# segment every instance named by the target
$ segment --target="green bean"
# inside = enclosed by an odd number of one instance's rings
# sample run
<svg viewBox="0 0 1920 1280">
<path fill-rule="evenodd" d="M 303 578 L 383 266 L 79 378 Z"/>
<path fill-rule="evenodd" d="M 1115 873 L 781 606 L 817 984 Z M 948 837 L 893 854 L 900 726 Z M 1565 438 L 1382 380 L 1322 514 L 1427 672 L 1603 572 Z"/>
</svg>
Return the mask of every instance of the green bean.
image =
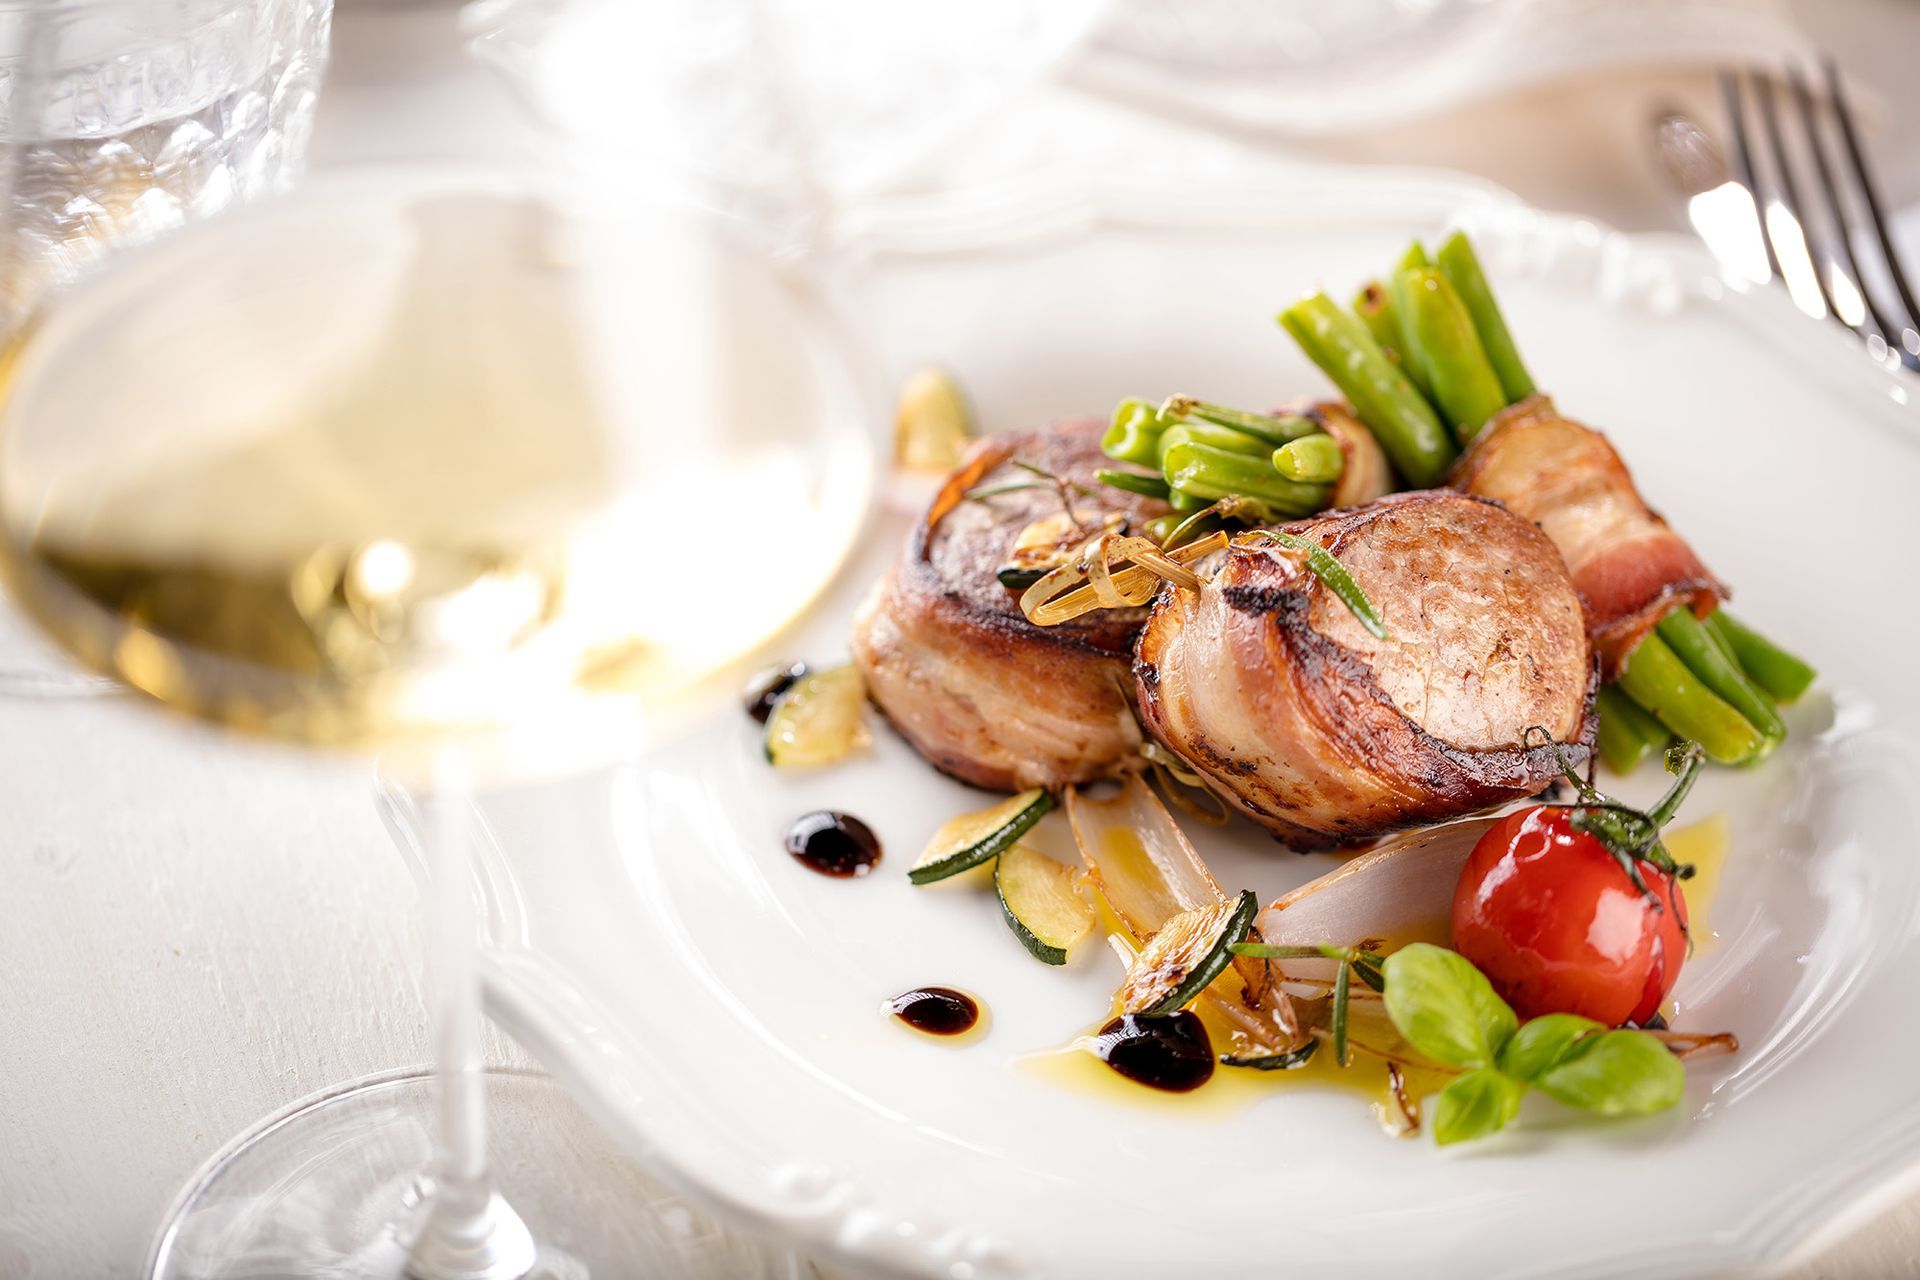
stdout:
<svg viewBox="0 0 1920 1280">
<path fill-rule="evenodd" d="M 1127 399 L 1117 406 L 1101 442 L 1102 451 L 1110 458 L 1156 468 L 1159 464 L 1160 440 L 1167 426 L 1161 419 L 1155 406 L 1139 399 Z"/>
<path fill-rule="evenodd" d="M 1441 482 L 1457 454 L 1454 444 L 1431 405 L 1382 352 L 1363 323 L 1320 293 L 1294 304 L 1281 313 L 1278 320 L 1308 356 L 1334 381 L 1364 424 L 1372 431 L 1400 475 L 1416 487 L 1431 487 Z"/>
<path fill-rule="evenodd" d="M 1762 735 L 1748 720 L 1695 677 L 1656 632 L 1648 634 L 1631 652 L 1617 679 L 1620 689 L 1679 736 L 1697 741 L 1713 759 L 1725 763 L 1740 763 L 1751 759 L 1762 747 Z"/>
<path fill-rule="evenodd" d="M 1310 514 L 1324 507 L 1331 493 L 1328 485 L 1301 484 L 1281 477 L 1267 460 L 1191 442 L 1181 442 L 1168 450 L 1164 461 L 1165 475 L 1177 494 L 1211 501 L 1242 494 L 1274 507 L 1282 516 L 1295 517 Z"/>
<path fill-rule="evenodd" d="M 1155 518 L 1147 522 L 1145 529 L 1146 536 L 1164 548 L 1168 547 L 1172 536 L 1179 527 L 1188 517 L 1177 512 Z"/>
<path fill-rule="evenodd" d="M 1507 403 L 1515 403 L 1533 394 L 1535 385 L 1520 356 L 1471 243 L 1463 232 L 1456 231 L 1443 242 L 1437 253 L 1438 268 L 1464 303 L 1489 361 L 1497 376 Z"/>
<path fill-rule="evenodd" d="M 1168 500 L 1177 513 L 1190 514 L 1206 510 L 1215 500 L 1186 492 L 1174 487 Z"/>
<path fill-rule="evenodd" d="M 1395 273 L 1406 270 L 1431 268 L 1433 264 L 1422 242 L 1417 239 L 1410 243 L 1409 247 L 1396 266 Z"/>
<path fill-rule="evenodd" d="M 1133 493 L 1164 500 L 1169 496 L 1170 487 L 1161 476 L 1105 468 L 1095 471 L 1096 480 L 1109 486 Z"/>
<path fill-rule="evenodd" d="M 1786 727 L 1774 705 L 1762 691 L 1752 683 L 1736 663 L 1730 661 L 1718 643 L 1688 607 L 1672 609 L 1659 623 L 1656 631 L 1694 675 L 1748 720 L 1763 736 L 1762 757 L 1786 737 Z"/>
<path fill-rule="evenodd" d="M 1391 357 L 1398 352 L 1399 340 L 1388 292 L 1385 285 L 1380 280 L 1370 280 L 1363 285 L 1353 298 L 1351 305 L 1354 312 L 1367 326 L 1378 345 Z"/>
<path fill-rule="evenodd" d="M 1303 437 L 1280 447 L 1272 452 L 1272 464 L 1283 478 L 1309 484 L 1333 483 L 1339 479 L 1344 469 L 1345 455 L 1338 442 L 1325 432 Z"/>
<path fill-rule="evenodd" d="M 1421 374 L 1405 359 L 1405 340 L 1400 331 L 1397 313 L 1392 309 L 1390 292 L 1383 282 L 1374 280 L 1368 282 L 1356 295 L 1352 304 L 1353 311 L 1366 325 L 1385 355 L 1409 380 L 1425 399 L 1432 400 L 1431 390 L 1424 382 Z"/>
<path fill-rule="evenodd" d="M 1702 622 L 1707 634 L 1727 661 L 1739 666 L 1739 658 L 1718 627 L 1715 623 L 1715 614 L 1711 614 Z"/>
<path fill-rule="evenodd" d="M 1616 686 L 1609 684 L 1600 689 L 1598 697 L 1598 745 L 1602 758 L 1609 768 L 1623 776 L 1632 773 L 1649 753 L 1665 745 L 1672 736 L 1659 720 L 1641 708 Z"/>
<path fill-rule="evenodd" d="M 1271 415 L 1254 413 L 1185 396 L 1173 396 L 1163 403 L 1159 410 L 1164 420 L 1195 419 L 1247 433 L 1276 446 L 1324 430 L 1321 426 L 1310 418 L 1296 414 Z"/>
<path fill-rule="evenodd" d="M 1708 617 L 1707 626 L 1735 657 L 1747 676 L 1778 703 L 1792 703 L 1805 693 L 1817 677 L 1817 671 L 1803 660 L 1781 648 L 1767 637 L 1737 619 L 1721 607 Z"/>
<path fill-rule="evenodd" d="M 1458 440 L 1464 444 L 1507 403 L 1499 381 L 1483 349 L 1465 305 L 1438 271 L 1426 267 L 1397 272 L 1390 283 L 1391 301 L 1407 341 L 1407 361 L 1419 370 Z"/>
<path fill-rule="evenodd" d="M 1170 449 L 1181 443 L 1196 443 L 1231 452 L 1264 457 L 1269 456 L 1272 448 L 1267 442 L 1235 429 L 1202 421 L 1180 420 L 1167 428 L 1160 438 L 1159 452 L 1162 460 Z"/>
</svg>

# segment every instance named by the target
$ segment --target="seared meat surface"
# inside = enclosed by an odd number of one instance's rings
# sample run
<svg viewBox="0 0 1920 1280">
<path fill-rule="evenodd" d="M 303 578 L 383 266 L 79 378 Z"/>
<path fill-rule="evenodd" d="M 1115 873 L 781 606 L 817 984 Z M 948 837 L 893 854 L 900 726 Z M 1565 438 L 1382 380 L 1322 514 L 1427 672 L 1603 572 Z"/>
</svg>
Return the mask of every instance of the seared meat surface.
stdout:
<svg viewBox="0 0 1920 1280">
<path fill-rule="evenodd" d="M 1607 677 L 1613 678 L 1626 654 L 1669 610 L 1683 603 L 1704 617 L 1728 593 L 1684 541 L 1642 500 L 1622 459 L 1602 434 L 1560 415 L 1547 397 L 1536 396 L 1505 409 L 1485 426 L 1456 466 L 1450 481 L 1455 488 L 1501 501 L 1514 512 L 1538 523 L 1560 552 L 1589 607 L 1589 633 Z"/>
<path fill-rule="evenodd" d="M 1163 588 L 1139 643 L 1135 667 L 1142 721 L 1227 801 L 1296 848 L 1340 845 L 1534 794 L 1560 775 L 1559 754 L 1528 731 L 1541 728 L 1576 766 L 1587 761 L 1595 725 L 1591 708 L 1596 676 L 1579 596 L 1556 549 L 1535 525 L 1488 501 L 1444 490 L 1405 494 L 1286 526 L 1332 550 L 1381 614 L 1390 637 L 1377 640 L 1292 552 L 1272 546 L 1234 545 L 1201 592 Z"/>
<path fill-rule="evenodd" d="M 965 499 L 970 489 L 1035 481 L 1035 475 L 1012 465 L 1018 459 L 1095 490 L 1073 496 L 1074 516 L 1090 537 L 1108 514 L 1122 515 L 1134 530 L 1168 510 L 1165 504 L 1095 483 L 1094 471 L 1105 463 L 1098 446 L 1105 424 L 1088 420 L 981 441 L 943 487 L 897 561 L 856 618 L 851 647 L 874 700 L 906 739 L 938 768 L 964 781 L 995 790 L 1064 785 L 1113 775 L 1134 758 L 1142 741 L 1131 704 L 1130 654 L 1146 609 L 1099 611 L 1044 629 L 1027 622 L 1013 593 L 996 578 L 1024 529 L 1064 513 L 1061 498 L 1052 487 L 1027 488 L 977 500 Z"/>
</svg>

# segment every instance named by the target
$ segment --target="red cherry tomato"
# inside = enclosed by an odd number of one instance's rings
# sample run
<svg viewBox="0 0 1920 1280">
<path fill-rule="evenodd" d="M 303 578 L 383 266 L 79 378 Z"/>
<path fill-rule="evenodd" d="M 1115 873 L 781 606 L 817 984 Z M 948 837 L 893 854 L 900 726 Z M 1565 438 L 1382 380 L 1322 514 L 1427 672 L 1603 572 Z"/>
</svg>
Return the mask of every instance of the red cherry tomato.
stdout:
<svg viewBox="0 0 1920 1280">
<path fill-rule="evenodd" d="M 1615 1027 L 1627 1021 L 1643 1023 L 1656 1013 L 1678 977 L 1686 952 L 1684 895 L 1671 875 L 1642 861 L 1638 870 L 1659 906 L 1637 889 L 1613 854 L 1597 837 L 1573 828 L 1568 807 L 1540 806 L 1513 813 L 1488 830 L 1470 854 L 1454 894 L 1450 932 L 1455 949 L 1477 966 L 1523 1019 L 1553 1012 L 1575 1013 Z"/>
</svg>

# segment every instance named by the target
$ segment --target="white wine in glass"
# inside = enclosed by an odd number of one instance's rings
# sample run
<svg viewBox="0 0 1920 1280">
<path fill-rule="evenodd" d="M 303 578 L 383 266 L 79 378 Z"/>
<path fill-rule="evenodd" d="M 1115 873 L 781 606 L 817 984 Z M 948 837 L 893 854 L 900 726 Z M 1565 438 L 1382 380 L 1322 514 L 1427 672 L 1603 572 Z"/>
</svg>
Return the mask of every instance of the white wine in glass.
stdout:
<svg viewBox="0 0 1920 1280">
<path fill-rule="evenodd" d="M 475 777 L 523 777 L 606 761 L 658 737 L 709 702 L 824 585 L 864 524 L 873 469 L 869 413 L 831 310 L 805 278 L 739 246 L 718 226 L 656 209 L 588 210 L 536 190 L 450 171 L 338 179 L 129 252 L 44 305 L 12 340 L 0 365 L 0 566 L 9 595 L 76 657 L 173 709 L 268 738 L 378 753 L 386 773 L 436 789 L 427 842 L 436 847 L 442 1145 L 432 1192 L 411 1223 L 366 1224 L 375 1188 L 409 1171 L 322 1156 L 352 1145 L 351 1111 L 322 1108 L 253 1133 L 223 1161 L 222 1203 L 281 1197 L 270 1235 L 231 1230 L 214 1245 L 163 1238 L 157 1270 L 166 1275 L 520 1275 L 532 1265 L 526 1230 L 490 1189 L 484 1159 L 462 787 Z"/>
<path fill-rule="evenodd" d="M 75 654 L 166 704 L 237 728 L 330 745 L 369 745 L 510 726 L 515 747 L 533 716 L 562 730 L 542 752 L 576 745 L 578 725 L 559 713 L 607 692 L 635 695 L 626 713 L 674 704 L 793 617 L 838 562 L 863 517 L 871 454 L 831 329 L 813 299 L 713 230 L 657 214 L 598 219 L 510 189 L 437 190 L 392 177 L 238 214 L 207 231 L 136 253 L 34 318 L 5 355 L 0 471 L 1 544 L 15 597 Z"/>
</svg>

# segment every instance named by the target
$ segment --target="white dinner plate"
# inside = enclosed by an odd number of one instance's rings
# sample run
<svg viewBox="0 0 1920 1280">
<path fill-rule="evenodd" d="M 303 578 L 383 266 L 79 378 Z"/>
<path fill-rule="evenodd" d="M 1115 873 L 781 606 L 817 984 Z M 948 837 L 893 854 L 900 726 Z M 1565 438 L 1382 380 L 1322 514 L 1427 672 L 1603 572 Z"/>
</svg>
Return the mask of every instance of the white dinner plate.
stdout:
<svg viewBox="0 0 1920 1280">
<path fill-rule="evenodd" d="M 1919 1055 L 1920 865 L 1914 806 L 1920 720 L 1913 557 L 1920 533 L 1920 428 L 1905 384 L 1773 294 L 1728 297 L 1691 245 L 1616 236 L 1429 177 L 1333 174 L 1269 190 L 1090 196 L 974 239 L 895 237 L 874 265 L 872 329 L 896 374 L 936 359 L 958 372 L 989 430 L 1106 413 L 1120 397 L 1185 391 L 1254 406 L 1325 389 L 1271 318 L 1285 300 L 1321 284 L 1341 295 L 1397 256 L 1410 234 L 1435 232 L 1462 201 L 1534 374 L 1567 411 L 1610 432 L 1650 497 L 1736 591 L 1740 609 L 1821 667 L 1819 690 L 1791 712 L 1791 742 L 1756 770 L 1711 770 L 1686 814 L 1726 814 L 1733 840 L 1706 938 L 1676 992 L 1682 1028 L 1738 1033 L 1738 1056 L 1694 1065 L 1682 1107 L 1640 1122 L 1588 1123 L 1531 1103 L 1515 1131 L 1464 1150 L 1384 1136 L 1364 1102 L 1346 1094 L 1282 1088 L 1245 1103 L 1162 1103 L 1066 1087 L 1031 1064 L 1103 1016 L 1120 968 L 1092 941 L 1063 970 L 1041 966 L 1013 942 L 989 896 L 910 888 L 904 872 L 933 828 L 984 800 L 933 771 L 884 729 L 865 758 L 814 773 L 775 773 L 747 716 L 730 709 L 687 741 L 599 778 L 490 797 L 488 988 L 495 1013 L 634 1149 L 762 1227 L 877 1272 L 952 1277 L 1408 1273 L 1492 1277 L 1707 1273 L 1776 1262 L 1886 1202 L 1920 1159 L 1920 1096 L 1906 1076 Z M 912 512 L 896 494 L 839 584 L 787 644 L 792 656 L 838 660 L 854 603 L 889 561 Z M 887 849 L 874 875 L 837 882 L 802 869 L 781 848 L 791 818 L 824 806 L 865 818 Z M 1190 831 L 1222 883 L 1270 897 L 1335 865 L 1283 851 L 1249 826 Z M 991 1012 L 986 1036 L 954 1047 L 909 1034 L 880 1012 L 883 999 L 926 982 L 974 991 Z M 752 579 L 751 522 L 710 568 Z M 1064 819 L 1052 815 L 1037 843 L 1071 860 Z M 1651 768 L 1623 789 L 1643 799 L 1659 786 Z"/>
</svg>

